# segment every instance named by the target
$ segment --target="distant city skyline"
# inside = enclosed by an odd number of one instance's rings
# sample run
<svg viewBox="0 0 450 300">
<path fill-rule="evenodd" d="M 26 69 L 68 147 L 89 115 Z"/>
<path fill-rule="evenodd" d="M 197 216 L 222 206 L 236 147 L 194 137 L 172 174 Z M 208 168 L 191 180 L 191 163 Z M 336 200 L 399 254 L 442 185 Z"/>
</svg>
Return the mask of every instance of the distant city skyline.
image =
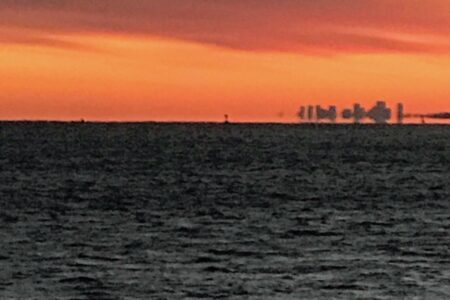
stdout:
<svg viewBox="0 0 450 300">
<path fill-rule="evenodd" d="M 301 105 L 297 115 L 300 121 L 300 122 L 315 123 L 320 123 L 327 122 L 334 123 L 339 121 L 342 122 L 365 123 L 386 124 L 390 123 L 403 124 L 404 122 L 411 123 L 411 120 L 420 120 L 422 124 L 429 120 L 436 121 L 434 120 L 446 121 L 450 121 L 450 112 L 424 113 L 406 113 L 404 103 L 397 103 L 395 109 L 387 105 L 386 101 L 380 100 L 375 102 L 374 106 L 366 108 L 359 103 L 354 103 L 352 108 L 344 108 L 340 109 L 335 105 L 330 105 L 327 107 L 323 107 L 320 105 Z"/>
<path fill-rule="evenodd" d="M 367 120 L 377 124 L 387 124 L 392 120 L 393 110 L 387 105 L 385 101 L 379 100 L 373 107 L 367 108 L 363 107 L 360 103 L 355 103 L 352 108 L 343 108 L 340 114 L 336 105 L 331 105 L 327 108 L 323 108 L 321 105 L 311 106 L 313 105 L 301 106 L 298 114 L 300 121 L 315 122 L 322 122 L 324 121 L 335 122 L 339 119 L 356 123 L 360 123 Z M 404 107 L 403 103 L 398 103 L 396 115 L 397 116 L 396 123 L 402 124 L 404 120 Z"/>
</svg>

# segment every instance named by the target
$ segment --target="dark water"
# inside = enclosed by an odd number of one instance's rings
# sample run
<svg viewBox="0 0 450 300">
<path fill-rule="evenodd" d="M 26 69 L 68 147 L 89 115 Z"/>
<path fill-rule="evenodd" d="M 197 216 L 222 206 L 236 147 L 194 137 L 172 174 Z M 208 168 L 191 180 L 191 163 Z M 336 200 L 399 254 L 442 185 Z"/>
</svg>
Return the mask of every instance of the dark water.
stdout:
<svg viewBox="0 0 450 300">
<path fill-rule="evenodd" d="M 450 299 L 450 126 L 381 127 L 377 126 L 322 126 L 170 124 L 88 124 L 2 123 L 0 131 L 0 299 L 365 299 Z"/>
</svg>

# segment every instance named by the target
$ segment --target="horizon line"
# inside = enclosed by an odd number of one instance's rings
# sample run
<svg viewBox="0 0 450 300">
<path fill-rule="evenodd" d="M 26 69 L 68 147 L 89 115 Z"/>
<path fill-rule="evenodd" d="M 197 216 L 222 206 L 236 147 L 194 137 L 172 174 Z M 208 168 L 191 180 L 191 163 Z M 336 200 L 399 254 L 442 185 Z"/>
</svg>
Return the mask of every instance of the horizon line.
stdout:
<svg viewBox="0 0 450 300">
<path fill-rule="evenodd" d="M 0 123 L 56 123 L 85 124 L 205 124 L 228 125 L 244 125 L 248 124 L 261 125 L 267 124 L 268 125 L 293 125 L 316 126 L 329 126 L 344 125 L 367 126 L 411 126 L 409 125 L 418 126 L 441 125 L 450 126 L 450 122 L 436 122 L 436 121 L 428 123 L 412 122 L 408 122 L 400 123 L 394 122 L 383 124 L 378 124 L 371 122 L 363 122 L 359 123 L 351 122 L 294 122 L 286 121 L 288 122 L 276 121 L 230 121 L 226 122 L 222 121 L 194 121 L 172 120 L 165 121 L 145 120 L 104 120 L 72 119 L 65 120 L 49 119 L 0 119 Z"/>
</svg>

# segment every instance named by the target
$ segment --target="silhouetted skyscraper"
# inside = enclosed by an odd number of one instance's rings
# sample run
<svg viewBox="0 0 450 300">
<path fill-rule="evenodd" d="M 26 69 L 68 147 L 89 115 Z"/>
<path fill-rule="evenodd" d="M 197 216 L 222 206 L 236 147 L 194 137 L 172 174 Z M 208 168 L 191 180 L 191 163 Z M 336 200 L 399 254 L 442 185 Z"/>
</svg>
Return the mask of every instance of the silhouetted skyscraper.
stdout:
<svg viewBox="0 0 450 300">
<path fill-rule="evenodd" d="M 336 106 L 331 106 L 327 109 L 322 108 L 319 104 L 317 107 L 316 105 L 316 113 L 318 121 L 323 120 L 336 121 L 337 117 L 337 110 Z"/>
<path fill-rule="evenodd" d="M 404 119 L 404 107 L 402 103 L 398 103 L 397 106 L 397 120 L 398 124 L 402 124 Z"/>
<path fill-rule="evenodd" d="M 378 124 L 386 124 L 391 118 L 391 109 L 389 109 L 384 101 L 378 101 L 376 105 L 371 109 L 367 112 L 367 117 L 368 117 Z"/>
<path fill-rule="evenodd" d="M 306 114 L 306 110 L 305 106 L 301 106 L 300 111 L 299 109 L 298 115 L 301 120 L 305 120 Z"/>
<path fill-rule="evenodd" d="M 314 119 L 314 107 L 312 106 L 308 106 L 308 120 L 311 121 Z"/>
<path fill-rule="evenodd" d="M 355 105 L 354 103 L 354 108 L 353 115 L 355 123 L 360 123 L 366 116 L 366 112 L 364 108 L 358 103 L 356 103 Z"/>
</svg>

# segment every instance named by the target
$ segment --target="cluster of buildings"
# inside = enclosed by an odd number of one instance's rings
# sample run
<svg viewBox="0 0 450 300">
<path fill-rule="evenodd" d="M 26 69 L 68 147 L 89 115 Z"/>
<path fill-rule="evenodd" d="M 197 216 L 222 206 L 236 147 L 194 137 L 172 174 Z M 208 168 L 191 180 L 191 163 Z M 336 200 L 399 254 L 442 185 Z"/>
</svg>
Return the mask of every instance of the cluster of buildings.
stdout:
<svg viewBox="0 0 450 300">
<path fill-rule="evenodd" d="M 360 123 L 364 121 L 369 120 L 377 124 L 386 124 L 393 118 L 393 111 L 388 107 L 384 101 L 378 101 L 374 107 L 367 109 L 357 103 L 353 105 L 353 108 L 347 108 L 343 110 L 339 116 L 337 106 L 329 106 L 328 108 L 324 108 L 319 105 L 314 106 L 310 105 L 301 107 L 298 115 L 301 121 L 306 122 L 316 122 L 329 121 L 334 122 L 339 118 L 346 120 L 351 120 L 356 123 Z M 404 107 L 402 103 L 398 103 L 397 108 L 396 120 L 399 124 L 403 123 L 404 117 Z"/>
</svg>

